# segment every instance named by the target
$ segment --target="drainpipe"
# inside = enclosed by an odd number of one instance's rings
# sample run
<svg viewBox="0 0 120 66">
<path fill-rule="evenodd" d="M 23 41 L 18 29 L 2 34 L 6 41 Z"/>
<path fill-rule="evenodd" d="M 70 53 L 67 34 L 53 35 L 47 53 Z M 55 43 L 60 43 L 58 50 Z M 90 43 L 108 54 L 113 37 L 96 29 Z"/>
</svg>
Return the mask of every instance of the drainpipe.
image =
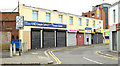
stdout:
<svg viewBox="0 0 120 66">
<path fill-rule="evenodd" d="M 97 34 L 97 45 L 98 43 L 98 32 Z"/>
</svg>

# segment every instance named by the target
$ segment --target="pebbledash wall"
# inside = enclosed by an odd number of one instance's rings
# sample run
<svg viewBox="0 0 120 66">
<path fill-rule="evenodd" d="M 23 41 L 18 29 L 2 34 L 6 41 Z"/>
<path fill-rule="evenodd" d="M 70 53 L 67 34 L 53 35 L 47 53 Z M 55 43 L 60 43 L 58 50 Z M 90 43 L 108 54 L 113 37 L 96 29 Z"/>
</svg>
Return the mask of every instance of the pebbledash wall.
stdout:
<svg viewBox="0 0 120 66">
<path fill-rule="evenodd" d="M 20 16 L 24 16 L 24 28 L 20 30 L 20 38 L 22 41 L 22 43 L 24 43 L 28 44 L 28 49 L 42 48 L 53 47 L 69 46 L 84 45 L 85 42 L 86 43 L 87 38 L 85 38 L 86 33 L 89 34 L 95 34 L 95 29 L 100 31 L 100 33 L 103 33 L 103 21 L 101 20 L 85 17 L 81 17 L 81 16 L 68 13 L 60 12 L 56 10 L 51 10 L 35 7 L 27 6 L 23 4 L 20 4 L 19 9 L 19 14 Z M 33 11 L 37 11 L 38 16 L 37 20 L 33 20 L 33 14 L 32 16 Z M 50 21 L 46 21 L 46 17 L 48 14 L 46 16 L 46 13 L 49 13 L 50 15 Z M 62 15 L 62 19 L 60 20 L 62 20 L 60 23 L 59 18 L 60 18 L 59 15 Z M 34 45 L 38 40 L 39 45 Z M 86 20 L 89 20 L 88 25 L 87 27 L 86 23 L 87 25 Z M 87 28 L 90 28 L 90 30 L 87 30 Z M 75 41 L 71 43 L 69 41 Z M 93 21 L 95 21 L 95 22 L 93 25 Z M 82 42 L 83 44 L 78 44 Z M 36 42 L 33 40 L 36 39 Z M 79 40 L 81 38 L 83 39 Z M 41 37 L 36 37 L 39 36 Z M 88 43 L 91 44 L 93 43 Z M 80 22 L 79 20 L 80 18 Z M 94 27 L 92 26 L 94 25 Z M 78 36 L 78 39 L 77 38 Z M 90 38 L 91 40 L 91 37 Z M 64 43 L 61 43 L 62 42 Z M 53 45 L 50 45 L 51 44 Z"/>
<path fill-rule="evenodd" d="M 119 14 L 120 10 L 120 1 L 119 1 L 115 3 L 110 6 L 109 11 L 109 18 L 110 32 L 110 45 L 109 43 L 110 47 L 110 50 L 113 51 L 119 51 L 120 53 L 120 40 L 119 42 L 120 36 L 120 12 Z"/>
</svg>

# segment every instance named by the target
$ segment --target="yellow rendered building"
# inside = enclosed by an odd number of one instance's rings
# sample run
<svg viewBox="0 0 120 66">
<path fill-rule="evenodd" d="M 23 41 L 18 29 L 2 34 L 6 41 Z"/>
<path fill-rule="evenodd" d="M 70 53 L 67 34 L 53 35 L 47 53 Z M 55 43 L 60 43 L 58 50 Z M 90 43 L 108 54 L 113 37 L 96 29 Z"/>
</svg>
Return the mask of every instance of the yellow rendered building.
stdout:
<svg viewBox="0 0 120 66">
<path fill-rule="evenodd" d="M 56 10 L 51 10 L 35 7 L 27 6 L 23 4 L 20 4 L 19 7 L 19 16 L 24 16 L 24 28 L 20 30 L 20 39 L 22 40 L 22 44 L 25 44 L 27 47 L 27 49 L 45 48 L 52 47 L 59 47 L 72 46 L 88 44 L 92 44 L 92 36 L 97 33 L 100 34 L 98 33 L 102 34 L 103 26 L 103 22 L 102 20 L 92 19 L 94 18 L 83 17 L 81 16 L 68 13 L 60 12 Z M 85 37 L 89 35 L 91 36 L 87 37 Z"/>
</svg>

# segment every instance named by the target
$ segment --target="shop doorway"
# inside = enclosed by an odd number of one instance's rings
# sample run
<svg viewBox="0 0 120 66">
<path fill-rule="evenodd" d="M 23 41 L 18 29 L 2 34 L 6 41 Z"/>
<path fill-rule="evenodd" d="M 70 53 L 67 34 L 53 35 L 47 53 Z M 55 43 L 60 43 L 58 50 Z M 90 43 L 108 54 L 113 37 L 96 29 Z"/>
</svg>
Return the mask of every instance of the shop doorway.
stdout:
<svg viewBox="0 0 120 66">
<path fill-rule="evenodd" d="M 112 49 L 115 51 L 117 51 L 117 31 L 113 31 L 112 34 Z"/>
</svg>

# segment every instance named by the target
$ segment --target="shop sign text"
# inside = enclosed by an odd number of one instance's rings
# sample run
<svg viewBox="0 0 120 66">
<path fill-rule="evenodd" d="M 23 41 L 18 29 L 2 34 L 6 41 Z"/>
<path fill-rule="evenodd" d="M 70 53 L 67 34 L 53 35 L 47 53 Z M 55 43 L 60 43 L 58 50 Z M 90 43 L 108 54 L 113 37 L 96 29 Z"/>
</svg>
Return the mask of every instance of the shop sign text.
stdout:
<svg viewBox="0 0 120 66">
<path fill-rule="evenodd" d="M 66 28 L 68 27 L 64 24 L 59 24 L 51 23 L 39 22 L 28 21 L 24 21 L 24 26 L 30 26 L 43 27 L 48 27 L 61 28 Z"/>
</svg>

